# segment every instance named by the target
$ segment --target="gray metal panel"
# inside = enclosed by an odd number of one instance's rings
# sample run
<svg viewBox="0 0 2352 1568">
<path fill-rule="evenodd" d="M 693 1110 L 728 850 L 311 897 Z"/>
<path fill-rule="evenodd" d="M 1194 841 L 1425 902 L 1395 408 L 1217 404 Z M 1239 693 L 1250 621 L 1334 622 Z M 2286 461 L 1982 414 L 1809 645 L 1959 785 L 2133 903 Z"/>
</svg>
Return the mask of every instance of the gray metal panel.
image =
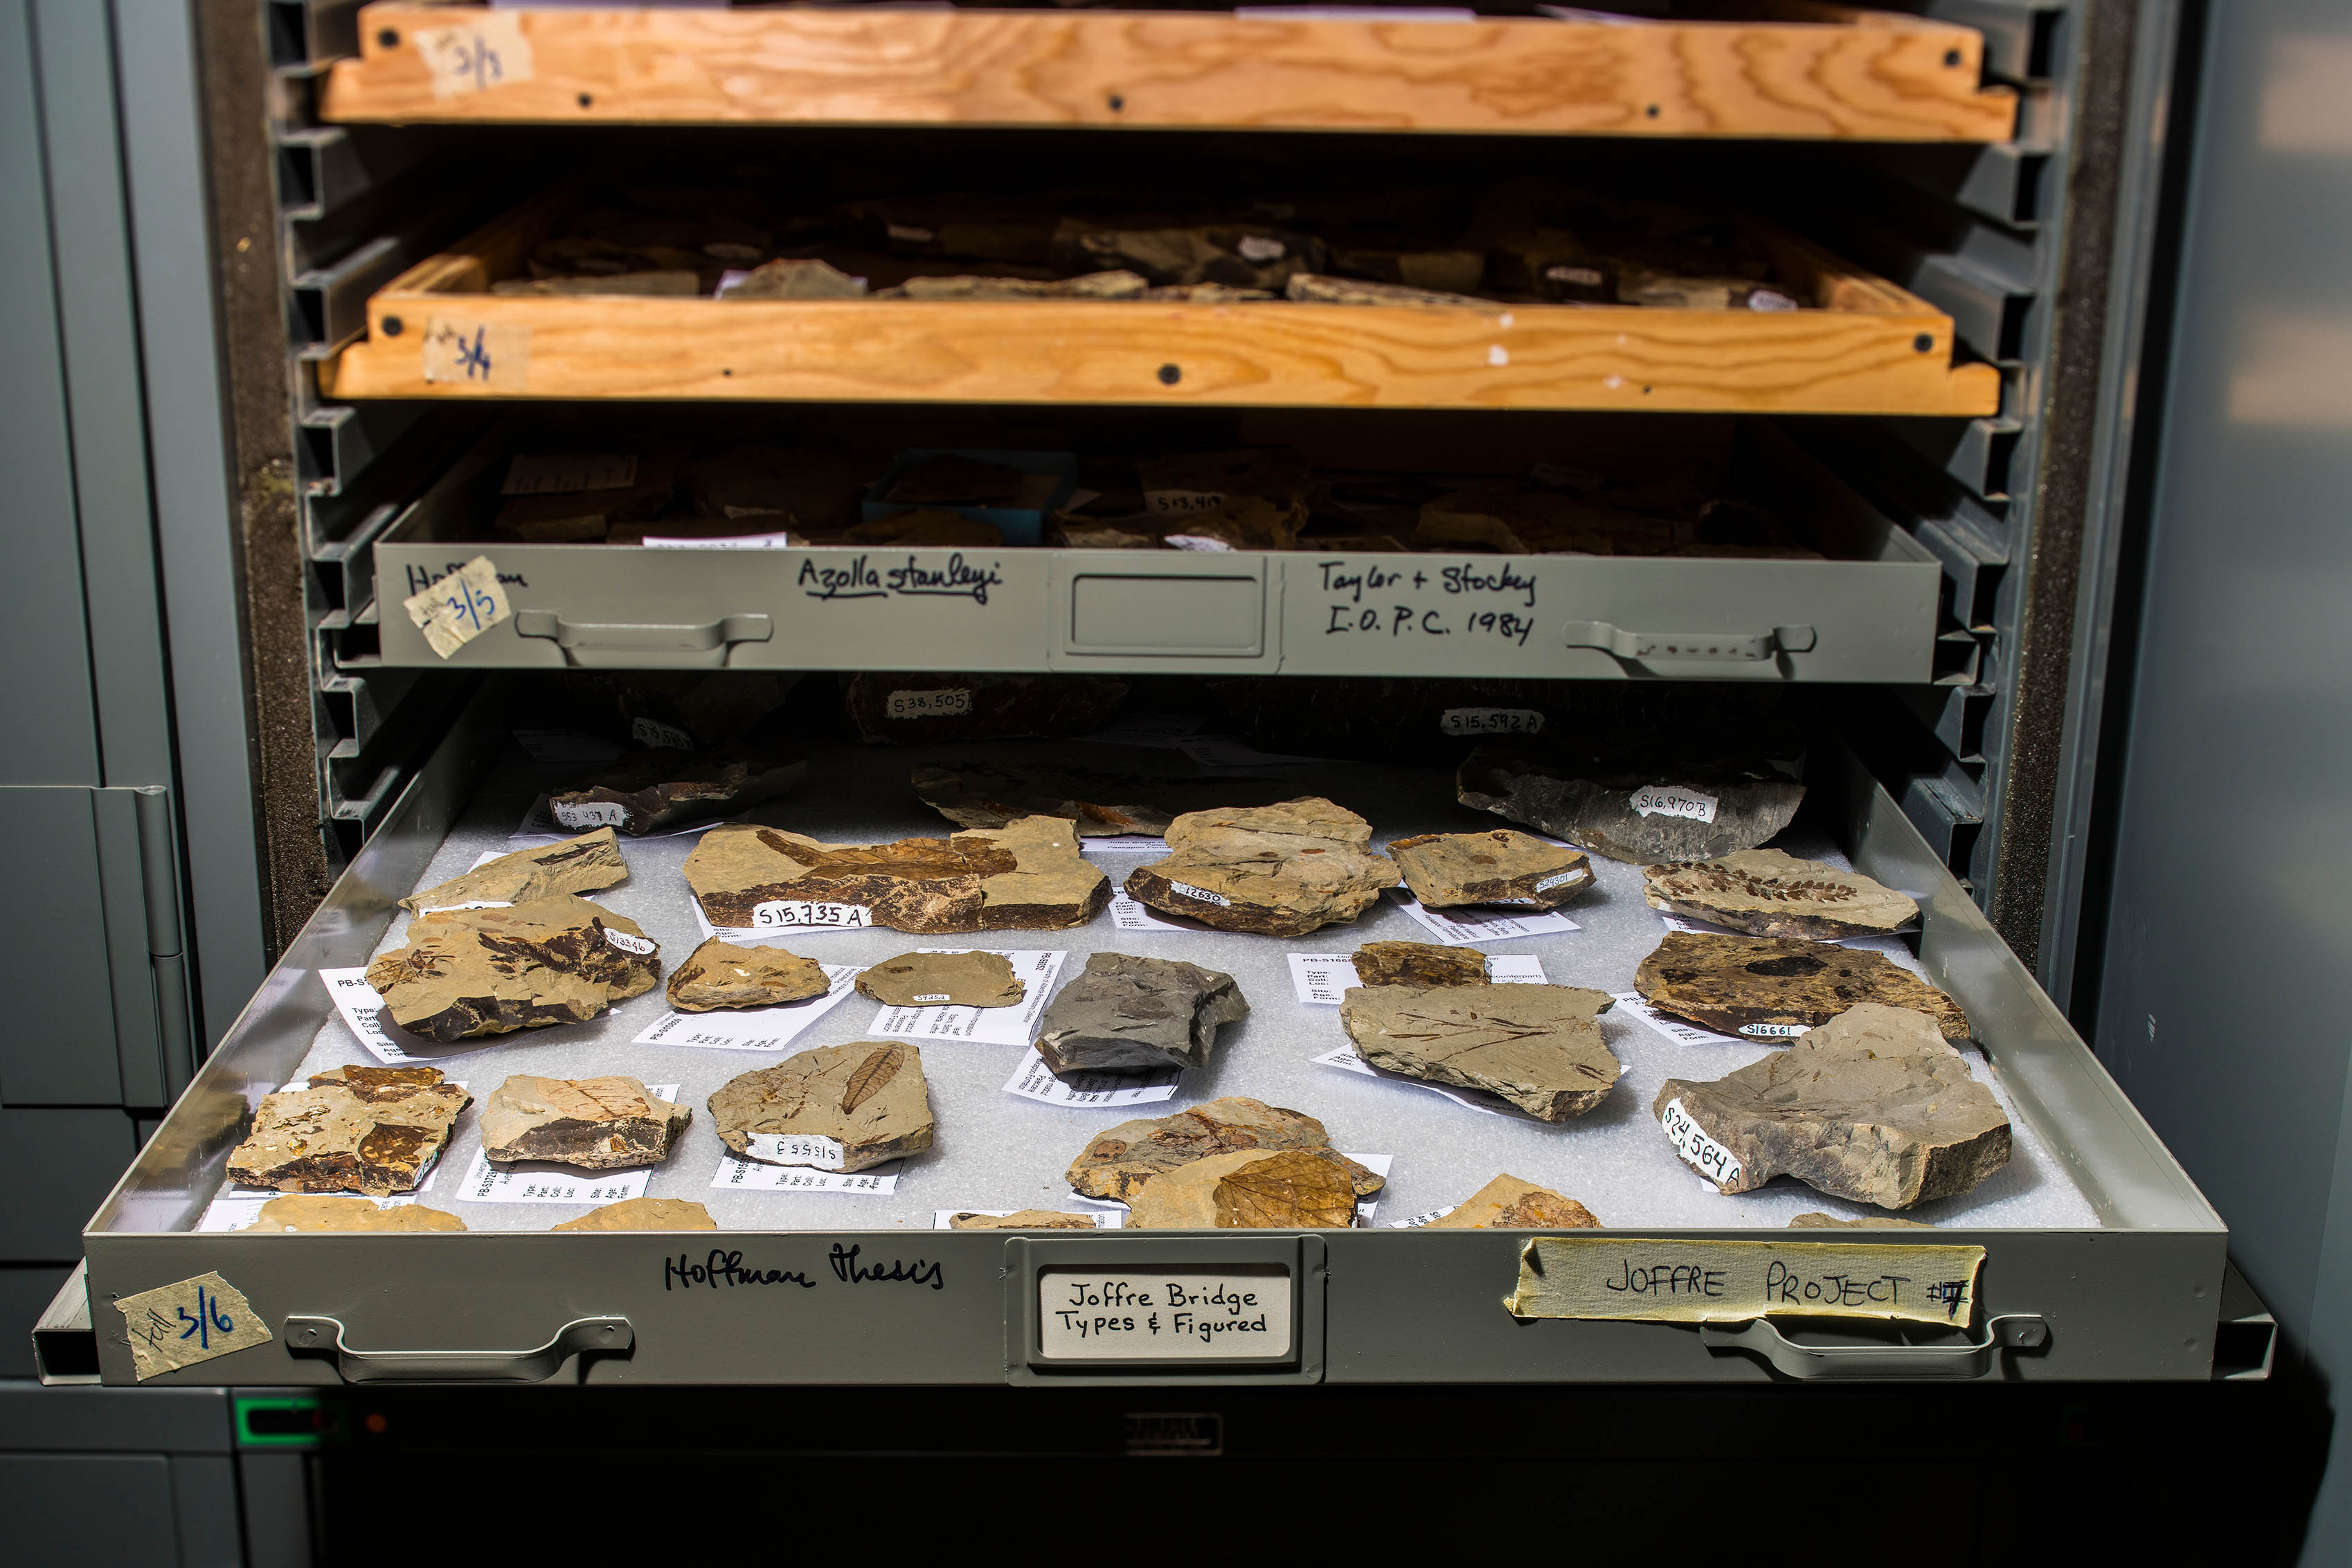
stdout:
<svg viewBox="0 0 2352 1568">
<path fill-rule="evenodd" d="M 33 1351 L 32 1328 L 73 1270 L 62 1264 L 0 1264 L 0 1378 L 28 1378 L 38 1373 Z"/>
<path fill-rule="evenodd" d="M 9 1521 L 9 1557 L 18 1568 L 137 1568 L 182 1563 L 175 1518 L 171 1460 L 161 1455 L 59 1455 L 0 1453 L 0 1517 Z"/>
<path fill-rule="evenodd" d="M 115 785 L 163 784 L 173 777 L 172 740 L 149 473 L 141 446 L 146 413 L 117 112 L 110 13 L 87 0 L 38 0 L 37 12 L 52 227 L 58 266 L 57 299 L 67 363 L 73 465 L 89 617 L 100 632 L 89 641 L 104 774 L 94 781 Z"/>
<path fill-rule="evenodd" d="M 47 204 L 31 20 L 24 0 L 0 0 L 0 205 L 13 216 L 0 226 L 0 333 L 12 347 L 11 371 L 0 394 L 0 470 L 9 477 L 9 566 L 15 604 L 0 622 L 0 666 L 14 672 L 0 716 L 9 744 L 0 747 L 0 782 L 56 784 L 100 782 L 83 604 L 82 565 L 78 552 L 62 357 L 57 318 L 56 277 L 43 214 Z"/>
<path fill-rule="evenodd" d="M 135 1151 L 131 1119 L 119 1109 L 0 1109 L 0 1179 L 16 1197 L 0 1211 L 0 1257 L 14 1260 L 68 1263 L 81 1253 L 79 1232 L 84 1220 L 100 1205 L 121 1166 Z"/>
<path fill-rule="evenodd" d="M 310 1457 L 302 1453 L 246 1449 L 237 1458 L 239 1497 L 246 1523 L 246 1552 L 243 1568 L 310 1568 L 315 1560 Z"/>
<path fill-rule="evenodd" d="M 232 1451 L 232 1414 L 226 1389 L 108 1389 L 92 1386 L 47 1389 L 37 1385 L 0 1382 L 0 1451 L 36 1448 L 57 1452 L 131 1451 L 226 1456 Z"/>
<path fill-rule="evenodd" d="M 2352 239 L 2352 123 L 2344 116 L 2352 18 L 2326 0 L 2241 0 L 2210 9 L 2187 195 L 2162 433 L 2145 518 L 2145 577 L 2121 780 L 2095 1037 L 2101 1055 L 2231 1224 L 2233 1257 L 2320 1382 L 2335 1388 L 2336 1432 L 2303 1560 L 2315 1564 L 2352 1561 L 2352 1455 L 2341 1395 L 2352 1375 L 2352 1056 L 2330 988 L 2352 954 L 2352 667 L 2337 633 L 2351 582 L 2352 354 L 2347 348 L 2352 294 L 2342 260 Z M 2234 852 L 2201 857 L 2197 898 L 2184 903 L 2167 880 L 2185 846 L 2230 841 Z"/>
<path fill-rule="evenodd" d="M 122 1085 L 116 1044 L 114 1010 L 103 1003 L 114 990 L 92 790 L 77 788 L 16 787 L 0 790 L 1 809 L 15 838 L 10 852 L 13 895 L 0 904 L 0 984 L 10 997 L 11 1023 L 0 1035 L 0 1103 L 12 1106 L 121 1104 Z M 68 1253 L 11 1254 L 0 1249 L 0 1256 L 62 1257 Z"/>
<path fill-rule="evenodd" d="M 115 0 L 116 33 L 142 348 L 146 377 L 150 461 L 172 480 L 158 490 L 156 510 L 166 595 L 182 811 L 204 830 L 185 836 L 205 1040 L 216 1040 L 266 972 L 263 894 L 244 662 L 229 437 L 216 319 L 217 306 L 191 16 L 185 6 Z"/>
</svg>

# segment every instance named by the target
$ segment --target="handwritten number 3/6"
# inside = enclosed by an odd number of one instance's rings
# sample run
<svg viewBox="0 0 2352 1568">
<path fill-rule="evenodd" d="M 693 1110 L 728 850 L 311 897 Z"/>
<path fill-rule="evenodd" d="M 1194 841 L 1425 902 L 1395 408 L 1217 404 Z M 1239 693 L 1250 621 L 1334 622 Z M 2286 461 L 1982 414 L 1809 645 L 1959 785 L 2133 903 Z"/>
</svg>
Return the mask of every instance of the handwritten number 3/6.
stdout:
<svg viewBox="0 0 2352 1568">
<path fill-rule="evenodd" d="M 177 1336 L 182 1340 L 197 1336 L 201 1347 L 209 1349 L 209 1333 L 218 1332 L 226 1335 L 233 1332 L 235 1324 L 207 1291 L 200 1286 L 197 1291 L 197 1313 L 193 1319 L 184 1306 L 177 1309 L 178 1320 L 189 1325 Z"/>
</svg>

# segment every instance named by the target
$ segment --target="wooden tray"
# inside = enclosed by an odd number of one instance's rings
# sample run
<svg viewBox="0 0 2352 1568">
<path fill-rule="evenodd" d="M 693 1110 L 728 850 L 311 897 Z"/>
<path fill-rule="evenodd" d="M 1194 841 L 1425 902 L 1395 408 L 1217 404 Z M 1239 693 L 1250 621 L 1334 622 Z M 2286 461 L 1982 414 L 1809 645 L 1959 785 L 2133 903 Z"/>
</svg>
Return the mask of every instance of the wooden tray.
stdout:
<svg viewBox="0 0 2352 1568">
<path fill-rule="evenodd" d="M 1980 86 L 1981 37 L 1972 30 L 1907 16 L 1796 0 L 1709 5 L 1727 21 L 1559 20 L 1518 17 L 1396 22 L 1182 11 L 784 8 L 730 11 L 635 9 L 488 12 L 411 4 L 375 4 L 361 11 L 361 57 L 336 64 L 320 110 L 327 120 L 415 122 L 683 123 L 1182 127 L 1983 142 L 2012 135 L 2016 94 Z"/>
<path fill-rule="evenodd" d="M 1358 307 L 1276 301 L 1231 305 L 1088 301 L 726 301 L 705 298 L 492 296 L 490 283 L 522 272 L 522 258 L 555 228 L 574 197 L 567 192 L 535 200 L 394 278 L 368 300 L 368 335 L 320 367 L 321 392 L 341 399 L 463 397 L 1538 409 L 1984 415 L 1998 412 L 2000 373 L 1988 363 L 1952 365 L 1952 321 L 1924 300 L 1796 237 L 1758 226 L 1782 279 L 1811 308 L 1789 313 L 1497 304 L 1477 308 Z"/>
</svg>

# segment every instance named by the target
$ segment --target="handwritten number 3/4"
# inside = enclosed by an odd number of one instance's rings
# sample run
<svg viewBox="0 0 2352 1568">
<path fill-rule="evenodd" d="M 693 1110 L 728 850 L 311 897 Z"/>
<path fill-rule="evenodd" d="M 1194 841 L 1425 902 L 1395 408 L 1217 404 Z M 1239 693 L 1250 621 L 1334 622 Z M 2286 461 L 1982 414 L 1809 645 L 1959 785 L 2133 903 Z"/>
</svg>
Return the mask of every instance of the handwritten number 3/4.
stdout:
<svg viewBox="0 0 2352 1568">
<path fill-rule="evenodd" d="M 177 1309 L 178 1320 L 189 1325 L 177 1336 L 183 1340 L 193 1336 L 198 1338 L 201 1348 L 209 1348 L 209 1334 L 215 1331 L 228 1335 L 236 1326 L 205 1289 L 200 1286 L 197 1291 L 197 1313 L 193 1319 L 184 1306 Z"/>
<path fill-rule="evenodd" d="M 478 377 L 486 382 L 490 378 L 492 362 L 485 346 L 486 328 L 478 325 L 470 341 L 459 335 L 457 346 L 459 363 L 469 380 Z"/>
</svg>

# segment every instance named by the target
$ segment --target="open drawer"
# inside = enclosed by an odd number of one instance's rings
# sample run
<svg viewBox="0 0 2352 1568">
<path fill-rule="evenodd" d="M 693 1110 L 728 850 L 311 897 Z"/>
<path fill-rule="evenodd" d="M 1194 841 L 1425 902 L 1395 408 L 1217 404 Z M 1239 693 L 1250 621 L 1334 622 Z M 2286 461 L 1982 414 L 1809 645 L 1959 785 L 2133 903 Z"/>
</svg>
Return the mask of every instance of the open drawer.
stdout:
<svg viewBox="0 0 2352 1568">
<path fill-rule="evenodd" d="M 1984 40 L 1974 29 L 1896 12 L 1783 3 L 1679 7 L 1686 16 L 1494 16 L 1406 11 L 1397 19 L 1304 7 L 1241 13 L 1189 9 L 776 8 L 727 12 L 620 6 L 499 12 L 387 3 L 361 9 L 358 57 L 339 61 L 325 86 L 320 113 L 330 122 L 1123 127 L 1975 141 L 2005 141 L 2015 124 L 2016 94 L 1982 85 Z"/>
<path fill-rule="evenodd" d="M 822 670 L 869 667 L 882 648 L 899 668 L 1686 679 L 1917 684 L 1935 679 L 1944 574 L 1928 550 L 1767 422 L 1682 428 L 1675 436 L 1688 455 L 1719 455 L 1740 488 L 1822 554 L 1815 559 L 1358 551 L 1087 550 L 1043 548 L 703 549 L 492 541 L 488 523 L 520 434 L 496 432 L 414 504 L 373 547 L 383 664 L 414 668 L 709 667 Z M 478 555 L 490 559 L 514 613 L 441 659 L 400 604 Z"/>
<path fill-rule="evenodd" d="M 1265 300 L 1217 304 L 1132 298 L 745 298 L 498 293 L 492 286 L 527 278 L 526 260 L 562 230 L 583 196 L 566 189 L 528 203 L 394 278 L 368 299 L 366 336 L 319 366 L 320 392 L 332 398 L 740 400 L 1083 405 L 1694 411 L 1979 416 L 1999 411 L 2001 378 L 1990 363 L 1954 363 L 1954 321 L 1929 302 L 1801 238 L 1757 223 L 1742 226 L 1794 308 L 1685 308 L 1603 304 L 1394 305 Z"/>
<path fill-rule="evenodd" d="M 268 1338 L 160 1375 L 156 1382 L 270 1385 L 397 1378 L 623 1384 L 1759 1381 L 1774 1375 L 2086 1380 L 2206 1378 L 2213 1363 L 2228 1238 L 2218 1218 L 1886 795 L 1832 738 L 1816 737 L 1799 850 L 1832 852 L 1918 899 L 1917 969 L 1965 1006 L 1985 1055 L 1971 1070 L 2003 1099 L 2016 1134 L 2011 1165 L 1970 1193 L 1915 1210 L 1936 1229 L 1788 1230 L 1800 1210 L 1871 1215 L 1787 1182 L 1727 1198 L 1681 1164 L 1648 1113 L 1654 1077 L 1694 1071 L 1701 1047 L 1615 1013 L 1610 1040 L 1628 1072 L 1601 1108 L 1558 1126 L 1475 1113 L 1412 1085 L 1373 1081 L 1314 1060 L 1345 1040 L 1333 1009 L 1294 998 L 1285 952 L 1417 933 L 1394 904 L 1305 939 L 1115 927 L 1111 917 L 1018 940 L 1069 957 L 1104 947 L 1190 958 L 1232 972 L 1255 1009 L 1200 1081 L 1154 1106 L 1045 1104 L 1006 1092 L 1021 1047 L 930 1038 L 922 1051 L 940 1138 L 884 1191 L 748 1190 L 709 1129 L 703 1097 L 766 1057 L 628 1042 L 663 1007 L 652 993 L 593 1023 L 500 1040 L 439 1063 L 478 1099 L 507 1072 L 628 1072 L 674 1090 L 696 1118 L 652 1182 L 652 1194 L 707 1201 L 723 1233 L 552 1233 L 581 1207 L 486 1198 L 468 1169 L 480 1146 L 467 1110 L 425 1202 L 464 1217 L 467 1233 L 278 1235 L 215 1228 L 226 1158 L 263 1095 L 321 1063 L 371 1061 L 340 1019 L 320 973 L 363 965 L 393 929 L 395 899 L 501 848 L 535 778 L 505 739 L 506 696 L 495 686 L 476 703 L 344 875 L 86 1230 L 89 1293 L 106 1382 L 134 1380 L 121 1300 L 214 1275 L 239 1294 Z M 1854 1244 L 1982 1248 L 1974 1295 L 1949 1326 L 1887 1334 L 1855 1321 L 1764 1317 L 1713 1323 L 1515 1317 L 1507 1309 L 1531 1234 L 1397 1224 L 1460 1199 L 1500 1168 L 1584 1198 L 1608 1228 L 1570 1233 L 1651 1251 L 1742 1240 L 1825 1276 Z M 1059 1172 L 1101 1130 L 1215 1095 L 1250 1094 L 1321 1117 L 1337 1145 L 1388 1166 L 1378 1214 L 1353 1229 L 998 1233 L 933 1228 L 941 1210 L 1072 1207 Z M 1288 1313 L 1278 1354 L 1202 1360 L 1094 1359 L 1055 1342 L 1053 1291 L 1089 1269 L 1131 1277 L 1255 1280 Z M 804 831 L 836 839 L 941 831 L 902 782 L 924 749 L 834 747 L 816 756 L 817 780 L 774 806 Z M 1536 955 L 1550 979 L 1620 989 L 1662 933 L 1632 867 L 1600 862 L 1602 897 L 1570 906 L 1581 929 L 1490 946 Z M 1386 831 L 1492 821 L 1452 804 L 1449 770 L 1304 763 L 1286 777 L 1359 805 Z M 688 839 L 625 840 L 631 881 L 600 894 L 677 955 L 696 938 L 679 864 Z M 866 964 L 924 940 L 866 929 L 803 936 L 794 950 Z M 794 1041 L 799 1046 L 868 1039 L 880 1022 L 854 994 Z M 1106 841 L 1098 862 L 1116 883 L 1145 852 Z"/>
</svg>

